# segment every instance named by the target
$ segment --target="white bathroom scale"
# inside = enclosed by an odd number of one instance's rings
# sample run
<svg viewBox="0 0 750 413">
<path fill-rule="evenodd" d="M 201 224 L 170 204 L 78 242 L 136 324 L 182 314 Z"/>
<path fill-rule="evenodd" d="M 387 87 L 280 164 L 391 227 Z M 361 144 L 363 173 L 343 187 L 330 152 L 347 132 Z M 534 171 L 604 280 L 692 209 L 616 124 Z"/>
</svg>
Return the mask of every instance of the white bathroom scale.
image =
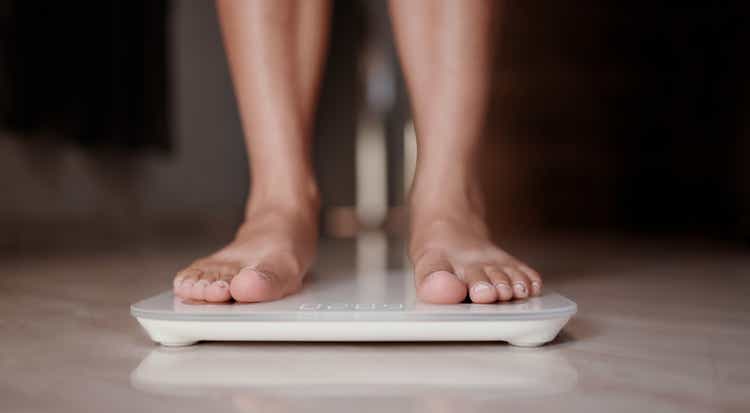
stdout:
<svg viewBox="0 0 750 413">
<path fill-rule="evenodd" d="M 169 346 L 191 345 L 199 341 L 417 341 L 504 341 L 516 346 L 533 347 L 552 341 L 577 310 L 576 304 L 562 295 L 546 290 L 538 297 L 491 304 L 464 303 L 451 305 L 426 304 L 418 300 L 414 292 L 413 275 L 405 270 L 389 272 L 309 274 L 301 292 L 277 301 L 262 303 L 236 303 L 212 304 L 179 299 L 169 291 L 131 305 L 131 313 L 142 325 L 153 341 Z"/>
</svg>

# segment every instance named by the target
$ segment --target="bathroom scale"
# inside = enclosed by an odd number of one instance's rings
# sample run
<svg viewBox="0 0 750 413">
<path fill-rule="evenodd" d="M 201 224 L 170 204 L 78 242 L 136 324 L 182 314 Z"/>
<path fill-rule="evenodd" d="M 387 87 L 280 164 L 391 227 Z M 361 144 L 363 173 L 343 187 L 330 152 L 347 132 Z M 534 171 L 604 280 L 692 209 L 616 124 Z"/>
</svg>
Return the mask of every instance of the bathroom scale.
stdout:
<svg viewBox="0 0 750 413">
<path fill-rule="evenodd" d="M 375 272 L 339 272 L 313 273 L 308 276 L 301 291 L 280 300 L 261 303 L 226 303 L 216 304 L 179 299 L 169 291 L 131 305 L 131 312 L 154 341 L 166 346 L 185 346 L 201 341 L 421 341 L 504 341 L 516 346 L 533 347 L 552 341 L 577 310 L 576 304 L 562 295 L 546 290 L 539 297 L 488 304 L 465 303 L 445 305 L 423 303 L 416 298 L 412 273 L 408 271 L 379 271 Z"/>
</svg>

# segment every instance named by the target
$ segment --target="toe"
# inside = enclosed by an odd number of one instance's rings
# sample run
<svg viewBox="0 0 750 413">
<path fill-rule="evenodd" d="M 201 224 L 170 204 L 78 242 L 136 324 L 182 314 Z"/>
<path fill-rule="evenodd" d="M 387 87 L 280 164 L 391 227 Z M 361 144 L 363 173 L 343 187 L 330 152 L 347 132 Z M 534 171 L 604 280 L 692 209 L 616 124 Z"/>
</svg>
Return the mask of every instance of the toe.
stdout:
<svg viewBox="0 0 750 413">
<path fill-rule="evenodd" d="M 230 284 L 230 294 L 237 302 L 258 302 L 275 300 L 283 297 L 283 284 L 279 277 L 272 273 L 249 268 L 244 268 L 233 278 Z"/>
<path fill-rule="evenodd" d="M 495 266 L 487 266 L 485 269 L 485 273 L 497 291 L 499 301 L 507 301 L 513 298 L 513 291 L 511 287 L 511 282 L 507 274 L 499 268 Z"/>
<path fill-rule="evenodd" d="M 467 294 L 466 285 L 455 276 L 452 265 L 440 255 L 432 253 L 428 253 L 422 255 L 415 263 L 414 267 L 415 275 L 415 284 L 418 298 L 423 301 L 428 303 L 443 304 L 451 304 L 463 302 Z"/>
<path fill-rule="evenodd" d="M 542 287 L 542 279 L 538 272 L 531 268 L 523 264 L 520 264 L 516 267 L 527 276 L 531 283 L 531 293 L 533 296 L 537 296 L 541 293 Z"/>
<path fill-rule="evenodd" d="M 210 282 L 202 278 L 193 284 L 190 293 L 190 298 L 196 300 L 204 300 L 204 294 L 205 290 L 210 284 Z"/>
<path fill-rule="evenodd" d="M 469 288 L 469 295 L 473 303 L 491 303 L 497 301 L 498 295 L 496 290 L 491 283 L 481 266 L 474 266 L 465 270 L 463 278 Z"/>
<path fill-rule="evenodd" d="M 528 277 L 522 272 L 516 268 L 512 266 L 503 267 L 503 271 L 508 275 L 511 281 L 515 299 L 516 298 L 525 298 L 529 296 L 530 287 L 530 283 Z"/>
<path fill-rule="evenodd" d="M 189 298 L 196 300 L 205 300 L 205 291 L 208 286 L 214 281 L 218 279 L 218 274 L 216 270 L 212 269 L 205 269 L 202 273 L 194 283 L 190 289 Z"/>
<path fill-rule="evenodd" d="M 462 282 L 451 272 L 439 270 L 431 273 L 424 277 L 421 284 L 417 288 L 417 292 L 418 298 L 424 302 L 438 304 L 453 304 L 462 302 L 465 298 L 467 294 L 467 290 L 466 285 Z"/>
<path fill-rule="evenodd" d="M 230 284 L 226 281 L 222 279 L 214 282 L 209 285 L 205 290 L 204 295 L 204 299 L 209 302 L 225 302 L 231 300 L 230 288 Z"/>
<path fill-rule="evenodd" d="M 174 292 L 178 297 L 185 298 L 190 298 L 193 284 L 197 282 L 199 278 L 203 273 L 202 269 L 194 268 L 189 268 L 179 272 L 174 281 Z"/>
</svg>

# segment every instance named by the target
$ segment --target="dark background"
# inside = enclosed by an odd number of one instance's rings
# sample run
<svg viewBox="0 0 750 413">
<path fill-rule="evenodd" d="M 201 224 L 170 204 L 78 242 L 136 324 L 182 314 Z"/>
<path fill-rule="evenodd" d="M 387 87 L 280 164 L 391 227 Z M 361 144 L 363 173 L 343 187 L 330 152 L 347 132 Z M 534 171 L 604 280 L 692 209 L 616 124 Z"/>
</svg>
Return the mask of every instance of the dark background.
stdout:
<svg viewBox="0 0 750 413">
<path fill-rule="evenodd" d="M 487 125 L 484 178 L 492 223 L 498 237 L 553 232 L 628 234 L 650 237 L 713 238 L 747 244 L 750 240 L 750 121 L 750 60 L 747 52 L 750 14 L 745 2 L 705 2 L 679 7 L 659 2 L 566 2 L 506 1 L 498 13 L 493 107 Z M 5 1 L 1 1 L 0 150 L 0 249 L 7 254 L 37 247 L 62 248 L 92 239 L 97 246 L 151 238 L 227 237 L 241 218 L 248 183 L 241 133 L 212 3 L 207 1 L 71 3 Z M 358 118 L 368 111 L 362 58 L 365 50 L 379 50 L 391 65 L 395 78 L 395 103 L 380 114 L 388 142 L 389 205 L 396 207 L 403 203 L 401 130 L 408 117 L 408 101 L 398 71 L 383 2 L 340 2 L 335 4 L 330 48 L 318 117 L 315 153 L 326 211 L 356 204 L 353 169 Z"/>
<path fill-rule="evenodd" d="M 748 8 L 744 2 L 706 2 L 686 7 L 660 2 L 607 2 L 585 1 L 574 4 L 563 2 L 509 2 L 506 10 L 500 47 L 496 107 L 490 140 L 499 147 L 505 135 L 524 156 L 527 169 L 528 204 L 537 207 L 541 225 L 614 227 L 642 232 L 699 233 L 704 235 L 747 238 L 749 231 L 747 220 L 750 170 L 747 166 L 749 122 L 748 55 Z"/>
</svg>

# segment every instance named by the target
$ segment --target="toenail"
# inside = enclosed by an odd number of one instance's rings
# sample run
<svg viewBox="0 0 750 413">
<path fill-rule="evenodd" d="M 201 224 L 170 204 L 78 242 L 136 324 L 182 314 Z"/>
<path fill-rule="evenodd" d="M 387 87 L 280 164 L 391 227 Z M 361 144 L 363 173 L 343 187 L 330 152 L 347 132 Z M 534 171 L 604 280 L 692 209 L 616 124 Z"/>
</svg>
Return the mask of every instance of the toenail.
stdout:
<svg viewBox="0 0 750 413">
<path fill-rule="evenodd" d="M 479 282 L 478 282 L 472 287 L 473 291 L 479 293 L 491 289 L 491 286 L 487 282 L 481 281 Z"/>
<path fill-rule="evenodd" d="M 174 287 L 179 287 L 181 284 L 183 280 L 181 278 L 179 279 L 175 279 L 173 282 Z"/>
<path fill-rule="evenodd" d="M 514 285 L 514 289 L 518 294 L 523 295 L 527 294 L 527 290 L 526 286 L 522 283 L 517 283 L 515 284 Z"/>
<path fill-rule="evenodd" d="M 273 277 L 269 272 L 264 271 L 251 267 L 246 267 L 242 270 L 248 269 L 247 270 L 251 271 L 259 278 L 267 281 L 271 281 Z"/>
<path fill-rule="evenodd" d="M 426 280 L 432 278 L 441 271 L 434 271 L 430 273 L 423 279 Z"/>
<path fill-rule="evenodd" d="M 219 288 L 224 289 L 228 288 L 229 286 L 227 282 L 222 280 L 212 283 Z"/>
<path fill-rule="evenodd" d="M 541 287 L 541 284 L 539 282 L 535 281 L 533 282 L 532 283 L 532 290 L 536 292 L 540 291 Z"/>
<path fill-rule="evenodd" d="M 259 271 L 255 271 L 258 276 L 263 279 L 268 281 L 272 280 L 272 276 L 269 274 L 265 272 Z"/>
<path fill-rule="evenodd" d="M 425 278 L 434 277 L 434 276 L 443 275 L 453 276 L 455 275 L 450 272 L 445 270 L 436 270 L 438 271 L 434 271 L 428 274 Z"/>
<path fill-rule="evenodd" d="M 495 288 L 508 292 L 511 290 L 510 286 L 504 283 L 497 283 L 496 285 L 495 283 Z"/>
<path fill-rule="evenodd" d="M 209 282 L 206 280 L 201 280 L 194 284 L 195 285 L 199 285 L 203 287 L 205 287 L 209 285 Z"/>
</svg>

